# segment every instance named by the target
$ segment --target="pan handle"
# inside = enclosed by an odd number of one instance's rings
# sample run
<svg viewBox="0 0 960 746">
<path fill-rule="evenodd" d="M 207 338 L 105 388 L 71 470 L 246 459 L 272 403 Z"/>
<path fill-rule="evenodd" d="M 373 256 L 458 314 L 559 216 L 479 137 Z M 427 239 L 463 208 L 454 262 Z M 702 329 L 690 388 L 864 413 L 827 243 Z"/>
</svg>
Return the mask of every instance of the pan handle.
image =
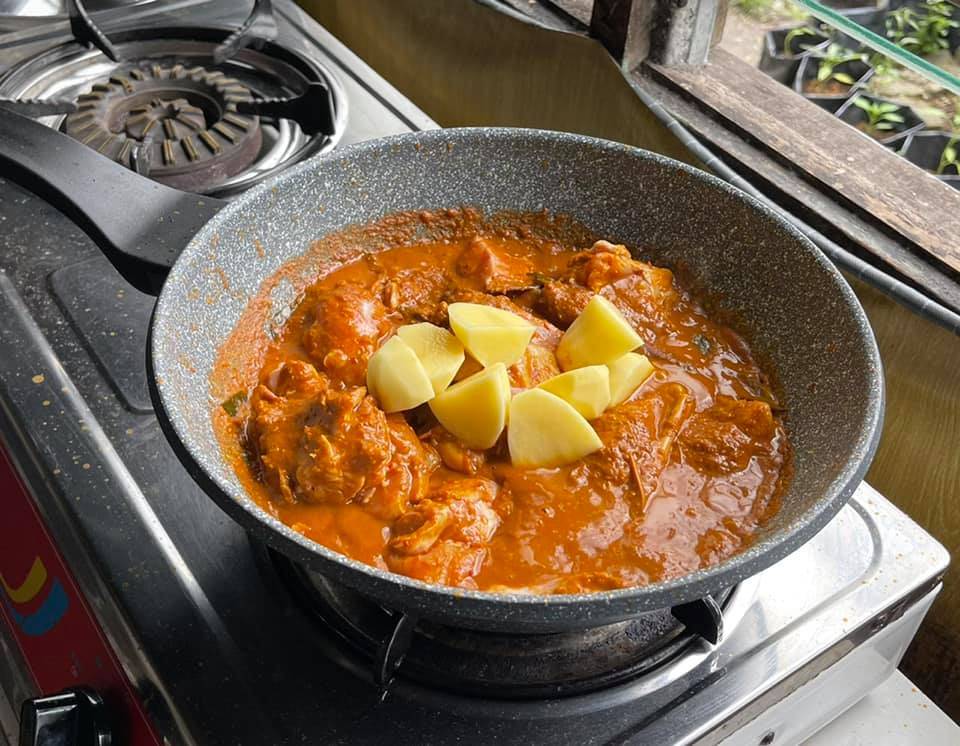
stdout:
<svg viewBox="0 0 960 746">
<path fill-rule="evenodd" d="M 169 270 L 194 234 L 225 205 L 224 201 L 167 187 L 136 174 L 70 137 L 33 120 L 20 116 L 0 106 L 0 175 L 42 197 L 69 217 L 90 236 L 124 278 L 142 291 L 157 295 Z"/>
</svg>

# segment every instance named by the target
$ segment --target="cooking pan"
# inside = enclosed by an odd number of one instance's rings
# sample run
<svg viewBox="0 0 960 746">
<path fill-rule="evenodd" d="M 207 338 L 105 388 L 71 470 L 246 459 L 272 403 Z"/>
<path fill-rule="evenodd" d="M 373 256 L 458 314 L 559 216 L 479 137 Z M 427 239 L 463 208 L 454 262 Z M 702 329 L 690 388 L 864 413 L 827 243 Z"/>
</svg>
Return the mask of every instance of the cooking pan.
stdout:
<svg viewBox="0 0 960 746">
<path fill-rule="evenodd" d="M 728 588 L 788 555 L 822 528 L 844 504 L 862 478 L 876 448 L 882 419 L 883 391 L 880 358 L 865 314 L 846 282 L 812 243 L 760 203 L 713 177 L 681 163 L 629 146 L 566 133 L 498 128 L 455 129 L 406 134 L 346 147 L 296 166 L 228 203 L 163 187 L 128 171 L 50 128 L 0 109 L 0 163 L 3 175 L 40 194 L 77 221 L 132 284 L 160 295 L 152 319 L 147 362 L 154 405 L 163 430 L 185 467 L 213 500 L 249 531 L 289 557 L 392 608 L 460 626 L 516 633 L 576 629 L 623 620 L 653 609 L 674 606 Z M 478 207 L 486 212 L 548 210 L 569 215 L 600 236 L 630 245 L 649 247 L 652 261 L 685 269 L 736 323 L 778 384 L 794 455 L 793 474 L 782 496 L 782 507 L 745 551 L 693 574 L 642 587 L 580 595 L 542 596 L 477 592 L 425 583 L 368 566 L 315 543 L 276 520 L 250 499 L 221 453 L 211 421 L 210 373 L 217 351 L 264 280 L 323 235 L 401 211 L 464 206 Z M 274 303 L 289 305 L 280 293 Z"/>
</svg>

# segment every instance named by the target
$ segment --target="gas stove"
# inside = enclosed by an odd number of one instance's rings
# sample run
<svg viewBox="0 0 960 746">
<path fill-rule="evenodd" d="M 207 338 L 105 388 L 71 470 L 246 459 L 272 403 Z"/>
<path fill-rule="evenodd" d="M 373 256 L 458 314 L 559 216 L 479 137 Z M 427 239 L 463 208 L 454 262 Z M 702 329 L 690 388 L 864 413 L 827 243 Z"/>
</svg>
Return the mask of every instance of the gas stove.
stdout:
<svg viewBox="0 0 960 746">
<path fill-rule="evenodd" d="M 619 625 L 556 635 L 508 636 L 462 630 L 401 616 L 271 553 L 220 512 L 184 472 L 159 429 L 147 392 L 146 339 L 153 299 L 127 285 L 68 218 L 33 195 L 0 178 L 0 492 L 4 497 L 0 550 L 0 737 L 15 743 L 21 703 L 28 728 L 74 728 L 76 743 L 98 743 L 95 732 L 109 728 L 116 744 L 414 743 L 797 743 L 853 704 L 894 670 L 938 591 L 948 557 L 941 546 L 865 483 L 828 527 L 793 555 L 715 599 L 641 616 Z M 0 99 L 32 102 L 40 119 L 159 182 L 230 197 L 289 164 L 342 144 L 435 125 L 329 34 L 287 0 L 249 4 L 145 1 L 132 10 L 120 2 L 91 4 L 91 16 L 112 49 L 87 49 L 71 37 L 70 2 L 48 14 L 0 26 Z M 316 94 L 307 108 L 289 103 Z"/>
</svg>

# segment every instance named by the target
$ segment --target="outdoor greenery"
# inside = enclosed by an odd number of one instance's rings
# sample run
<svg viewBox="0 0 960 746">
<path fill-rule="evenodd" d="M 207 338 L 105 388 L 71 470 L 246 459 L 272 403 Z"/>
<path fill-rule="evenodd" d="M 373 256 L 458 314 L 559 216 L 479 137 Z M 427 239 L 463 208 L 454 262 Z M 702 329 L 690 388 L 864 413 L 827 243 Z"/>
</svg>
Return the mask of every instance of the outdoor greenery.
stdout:
<svg viewBox="0 0 960 746">
<path fill-rule="evenodd" d="M 957 28 L 960 24 L 952 19 L 953 8 L 950 3 L 939 0 L 928 0 L 918 7 L 904 6 L 888 13 L 885 21 L 887 37 L 908 51 L 925 56 L 949 48 L 948 36 L 952 28 Z"/>
<path fill-rule="evenodd" d="M 898 125 L 904 123 L 905 119 L 900 113 L 901 107 L 893 103 L 874 100 L 861 95 L 853 101 L 853 105 L 864 111 L 866 118 L 866 129 L 868 133 L 874 136 L 895 130 Z"/>
<path fill-rule="evenodd" d="M 802 19 L 807 16 L 807 12 L 791 0 L 732 0 L 732 5 L 746 15 L 763 22 L 786 19 Z"/>
<path fill-rule="evenodd" d="M 953 168 L 955 174 L 960 174 L 960 162 L 958 162 L 958 154 L 957 143 L 960 138 L 960 113 L 954 115 L 952 122 L 953 131 L 953 135 L 942 152 L 936 172 L 939 175 L 946 174 L 948 168 Z"/>
<path fill-rule="evenodd" d="M 792 44 L 793 40 L 806 36 L 819 36 L 818 32 L 809 26 L 801 26 L 790 30 L 785 36 L 783 43 L 783 49 L 786 54 L 795 54 L 792 50 Z M 798 47 L 802 50 L 810 47 L 799 42 Z"/>
<path fill-rule="evenodd" d="M 844 63 L 864 60 L 864 55 L 836 44 L 831 44 L 819 59 L 819 63 L 817 71 L 817 81 L 822 83 L 830 80 L 834 80 L 848 86 L 852 85 L 856 82 L 850 74 L 836 69 Z"/>
</svg>

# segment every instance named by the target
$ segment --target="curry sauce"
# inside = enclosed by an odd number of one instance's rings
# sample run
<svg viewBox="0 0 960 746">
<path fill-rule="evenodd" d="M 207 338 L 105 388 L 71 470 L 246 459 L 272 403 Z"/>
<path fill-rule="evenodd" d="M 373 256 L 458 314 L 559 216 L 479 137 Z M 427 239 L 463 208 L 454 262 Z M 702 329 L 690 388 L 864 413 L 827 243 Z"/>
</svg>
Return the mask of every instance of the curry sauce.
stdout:
<svg viewBox="0 0 960 746">
<path fill-rule="evenodd" d="M 231 420 L 246 457 L 236 470 L 255 499 L 284 522 L 316 542 L 371 565 L 430 582 L 483 590 L 573 593 L 642 585 L 678 576 L 718 562 L 749 545 L 753 533 L 776 511 L 789 460 L 787 439 L 771 387 L 740 335 L 713 320 L 667 269 L 634 259 L 624 247 L 598 240 L 591 247 L 517 233 L 465 235 L 363 253 L 332 268 L 307 289 L 293 313 L 261 354 L 258 382 Z M 560 373 L 554 353 L 563 332 L 596 292 L 611 300 L 642 338 L 656 372 L 628 399 L 591 421 L 605 446 L 578 462 L 557 468 L 528 470 L 511 465 L 504 438 L 486 452 L 467 448 L 438 424 L 426 405 L 405 413 L 385 414 L 364 388 L 367 360 L 401 325 L 423 321 L 447 326 L 446 305 L 458 300 L 510 309 L 537 327 L 523 358 L 508 370 L 515 393 Z M 468 357 L 458 379 L 478 369 Z"/>
</svg>

